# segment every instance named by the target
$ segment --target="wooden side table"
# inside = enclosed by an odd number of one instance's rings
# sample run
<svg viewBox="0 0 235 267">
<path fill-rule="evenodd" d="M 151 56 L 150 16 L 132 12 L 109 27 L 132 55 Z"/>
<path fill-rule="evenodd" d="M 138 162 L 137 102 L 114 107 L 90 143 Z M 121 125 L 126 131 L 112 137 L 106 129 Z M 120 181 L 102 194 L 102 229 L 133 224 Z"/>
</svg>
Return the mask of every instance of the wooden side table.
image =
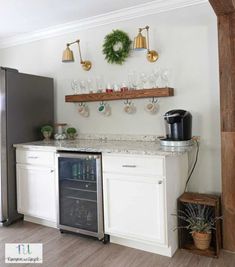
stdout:
<svg viewBox="0 0 235 267">
<path fill-rule="evenodd" d="M 178 230 L 179 244 L 179 248 L 188 250 L 194 253 L 201 255 L 212 257 L 218 257 L 221 246 L 221 220 L 216 220 L 215 230 L 212 230 L 212 239 L 210 248 L 207 250 L 201 250 L 197 249 L 194 245 L 192 236 L 189 232 L 189 230 L 180 228 Z M 184 210 L 186 205 L 190 203 L 195 204 L 209 206 L 212 210 L 213 216 L 217 217 L 221 217 L 221 211 L 220 196 L 187 192 L 183 194 L 178 198 L 178 210 Z M 185 225 L 185 222 L 178 218 L 178 225 L 181 226 Z"/>
</svg>

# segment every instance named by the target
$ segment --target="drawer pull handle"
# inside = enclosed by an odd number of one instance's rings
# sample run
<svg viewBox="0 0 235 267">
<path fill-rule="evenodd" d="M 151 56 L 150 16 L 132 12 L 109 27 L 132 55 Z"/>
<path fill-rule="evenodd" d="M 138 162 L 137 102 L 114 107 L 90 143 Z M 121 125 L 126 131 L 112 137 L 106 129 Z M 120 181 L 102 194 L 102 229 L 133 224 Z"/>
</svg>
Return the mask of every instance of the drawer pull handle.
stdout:
<svg viewBox="0 0 235 267">
<path fill-rule="evenodd" d="M 31 156 L 27 157 L 30 159 L 38 159 L 38 156 Z"/>
<path fill-rule="evenodd" d="M 163 183 L 164 182 L 160 180 L 159 182 L 158 180 L 158 183 L 159 185 Z"/>
<path fill-rule="evenodd" d="M 136 168 L 138 166 L 134 165 L 122 165 L 123 168 Z"/>
</svg>

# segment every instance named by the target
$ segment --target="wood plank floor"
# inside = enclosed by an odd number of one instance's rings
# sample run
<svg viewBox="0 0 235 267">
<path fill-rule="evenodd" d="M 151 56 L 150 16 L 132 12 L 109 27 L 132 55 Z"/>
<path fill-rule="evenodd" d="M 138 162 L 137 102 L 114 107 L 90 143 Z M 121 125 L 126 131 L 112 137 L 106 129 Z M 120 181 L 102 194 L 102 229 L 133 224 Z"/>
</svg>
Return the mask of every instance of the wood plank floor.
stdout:
<svg viewBox="0 0 235 267">
<path fill-rule="evenodd" d="M 56 229 L 51 228 L 27 222 L 19 222 L 9 227 L 0 227 L 0 267 L 9 266 L 31 266 L 60 267 L 235 267 L 235 254 L 222 251 L 219 259 L 214 259 L 201 256 L 198 256 L 182 250 L 177 251 L 173 258 L 166 257 L 114 244 L 107 244 L 105 245 L 101 242 L 92 239 L 80 237 L 76 235 L 68 234 L 62 234 Z M 4 254 L 5 252 L 5 243 L 16 243 L 14 242 L 43 243 L 43 264 L 38 265 L 32 264 L 5 264 Z"/>
</svg>

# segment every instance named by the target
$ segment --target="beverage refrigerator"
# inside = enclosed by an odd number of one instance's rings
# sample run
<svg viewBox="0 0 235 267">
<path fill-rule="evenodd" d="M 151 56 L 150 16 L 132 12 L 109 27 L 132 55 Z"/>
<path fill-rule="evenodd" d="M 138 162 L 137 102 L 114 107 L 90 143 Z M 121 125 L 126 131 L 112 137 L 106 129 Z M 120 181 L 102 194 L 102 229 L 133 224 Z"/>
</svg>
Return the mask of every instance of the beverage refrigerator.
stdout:
<svg viewBox="0 0 235 267">
<path fill-rule="evenodd" d="M 58 180 L 57 186 L 58 214 L 58 227 L 61 232 L 67 231 L 96 237 L 106 243 L 108 240 L 108 236 L 104 234 L 103 211 L 102 177 L 101 162 L 101 153 L 70 153 L 62 151 L 57 153 L 57 160 L 58 166 L 57 170 Z"/>
</svg>

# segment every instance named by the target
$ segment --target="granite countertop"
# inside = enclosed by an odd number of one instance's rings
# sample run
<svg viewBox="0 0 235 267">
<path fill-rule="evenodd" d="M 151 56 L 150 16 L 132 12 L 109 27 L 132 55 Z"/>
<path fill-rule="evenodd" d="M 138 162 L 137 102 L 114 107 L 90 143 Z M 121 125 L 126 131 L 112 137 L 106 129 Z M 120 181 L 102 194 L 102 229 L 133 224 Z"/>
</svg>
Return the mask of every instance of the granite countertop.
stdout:
<svg viewBox="0 0 235 267">
<path fill-rule="evenodd" d="M 161 147 L 159 141 L 148 141 L 126 140 L 108 140 L 94 139 L 96 140 L 88 139 L 77 139 L 75 140 L 63 140 L 59 141 L 55 140 L 47 141 L 39 141 L 27 143 L 19 144 L 15 144 L 14 147 L 19 148 L 29 148 L 39 150 L 51 150 L 56 151 L 60 150 L 67 151 L 95 152 L 112 153 L 121 153 L 138 154 L 149 155 L 170 156 L 179 155 L 193 150 L 194 146 L 182 147 Z"/>
</svg>

